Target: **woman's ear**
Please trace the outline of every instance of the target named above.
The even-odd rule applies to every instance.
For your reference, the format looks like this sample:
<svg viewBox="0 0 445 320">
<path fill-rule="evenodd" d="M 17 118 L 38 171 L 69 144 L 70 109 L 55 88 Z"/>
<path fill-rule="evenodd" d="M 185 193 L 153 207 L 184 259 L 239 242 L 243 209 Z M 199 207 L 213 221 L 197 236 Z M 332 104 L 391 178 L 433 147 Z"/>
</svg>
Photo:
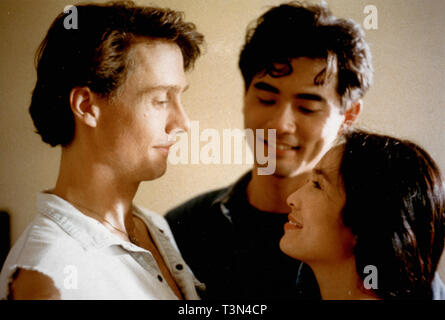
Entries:
<svg viewBox="0 0 445 320">
<path fill-rule="evenodd" d="M 88 126 L 92 127 L 96 127 L 97 123 L 100 113 L 100 109 L 97 103 L 97 95 L 91 91 L 89 87 L 74 87 L 70 93 L 70 103 L 71 109 L 76 119 L 82 123 Z"/>
</svg>

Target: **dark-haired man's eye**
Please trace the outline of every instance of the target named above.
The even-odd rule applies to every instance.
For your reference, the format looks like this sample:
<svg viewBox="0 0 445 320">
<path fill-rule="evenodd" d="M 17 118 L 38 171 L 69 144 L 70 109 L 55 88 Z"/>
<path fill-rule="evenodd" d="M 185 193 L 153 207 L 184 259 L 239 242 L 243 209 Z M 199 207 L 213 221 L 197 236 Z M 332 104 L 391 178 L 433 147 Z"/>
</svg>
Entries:
<svg viewBox="0 0 445 320">
<path fill-rule="evenodd" d="M 264 105 L 270 106 L 275 104 L 275 100 L 270 100 L 258 98 L 259 102 Z"/>
<path fill-rule="evenodd" d="M 299 109 L 302 113 L 306 114 L 310 114 L 315 112 L 316 111 L 303 107 L 300 106 Z"/>
</svg>

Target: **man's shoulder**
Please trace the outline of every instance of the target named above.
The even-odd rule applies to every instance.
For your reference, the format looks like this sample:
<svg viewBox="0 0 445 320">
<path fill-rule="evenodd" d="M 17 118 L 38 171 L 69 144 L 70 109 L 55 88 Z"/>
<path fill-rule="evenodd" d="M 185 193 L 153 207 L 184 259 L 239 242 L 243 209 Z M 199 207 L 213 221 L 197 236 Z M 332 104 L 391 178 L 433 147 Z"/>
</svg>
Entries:
<svg viewBox="0 0 445 320">
<path fill-rule="evenodd" d="M 154 226 L 163 231 L 165 230 L 163 229 L 168 229 L 168 225 L 165 219 L 165 217 L 160 214 L 142 206 L 134 205 L 133 208 L 135 214 L 145 218 L 149 220 Z"/>
<path fill-rule="evenodd" d="M 228 186 L 203 193 L 183 203 L 168 211 L 166 214 L 167 221 L 170 223 L 175 220 L 192 216 L 198 218 L 202 215 L 207 213 L 210 208 L 220 208 L 219 203 L 226 203 L 230 199 L 239 194 L 241 190 L 245 192 L 246 187 L 251 178 L 251 173 L 249 170 L 236 181 Z"/>
<path fill-rule="evenodd" d="M 168 221 L 177 219 L 183 216 L 187 216 L 191 214 L 198 215 L 211 207 L 228 192 L 229 188 L 230 187 L 226 187 L 203 193 L 188 200 L 168 211 L 165 216 Z"/>
<path fill-rule="evenodd" d="M 186 259 L 197 254 L 197 246 L 209 244 L 207 233 L 215 229 L 221 230 L 221 219 L 223 219 L 223 215 L 221 215 L 219 210 L 218 199 L 224 196 L 228 188 L 223 188 L 201 194 L 179 205 L 166 213 L 165 218 L 176 240 L 176 242 L 183 256 L 195 272 L 196 266 Z"/>
<path fill-rule="evenodd" d="M 435 276 L 432 283 L 433 300 L 445 300 L 445 286 L 438 272 L 436 272 Z"/>
</svg>

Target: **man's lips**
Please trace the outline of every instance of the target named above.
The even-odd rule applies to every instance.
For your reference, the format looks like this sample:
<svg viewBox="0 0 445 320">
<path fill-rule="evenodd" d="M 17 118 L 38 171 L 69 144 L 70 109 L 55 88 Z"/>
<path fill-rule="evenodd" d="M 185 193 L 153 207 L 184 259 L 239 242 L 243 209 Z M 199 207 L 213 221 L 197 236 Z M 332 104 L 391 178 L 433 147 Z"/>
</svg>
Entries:
<svg viewBox="0 0 445 320">
<path fill-rule="evenodd" d="M 266 140 L 262 140 L 264 144 L 271 148 L 276 148 L 276 150 L 284 150 L 282 151 L 289 150 L 299 150 L 301 147 L 298 145 L 294 143 L 289 143 L 281 141 L 278 141 L 274 143 L 276 144 L 270 143 L 270 142 Z"/>
<path fill-rule="evenodd" d="M 175 143 L 167 143 L 165 144 L 157 145 L 153 148 L 155 148 L 159 150 L 163 151 L 163 152 L 168 154 L 169 152 L 170 147 Z"/>
<path fill-rule="evenodd" d="M 169 148 L 175 144 L 177 142 L 174 140 L 169 140 L 165 141 L 165 140 L 161 142 L 160 141 L 158 145 L 155 145 L 155 148 Z"/>
</svg>

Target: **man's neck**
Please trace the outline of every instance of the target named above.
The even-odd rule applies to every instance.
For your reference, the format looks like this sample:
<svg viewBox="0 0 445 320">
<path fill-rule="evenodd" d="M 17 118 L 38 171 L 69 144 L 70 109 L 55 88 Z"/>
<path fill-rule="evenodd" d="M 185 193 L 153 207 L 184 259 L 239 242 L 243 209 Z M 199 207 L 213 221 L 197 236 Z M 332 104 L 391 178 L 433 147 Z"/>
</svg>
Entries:
<svg viewBox="0 0 445 320">
<path fill-rule="evenodd" d="M 289 213 L 290 210 L 286 202 L 288 196 L 300 187 L 306 182 L 308 175 L 306 172 L 292 177 L 282 177 L 274 175 L 258 175 L 255 167 L 252 171 L 252 177 L 247 188 L 247 195 L 250 204 L 260 210 L 269 212 L 284 213 Z"/>
<path fill-rule="evenodd" d="M 94 161 L 94 159 L 83 157 L 82 154 L 77 154 L 63 149 L 62 154 L 59 175 L 55 187 L 51 192 L 69 202 L 86 214 L 97 215 L 114 225 L 123 228 L 131 215 L 132 202 L 137 190 L 139 183 L 132 183 L 120 177 L 109 167 Z"/>
<path fill-rule="evenodd" d="M 355 262 L 355 257 L 351 256 L 350 258 L 337 262 L 313 263 L 308 263 L 313 271 L 318 282 L 321 294 L 323 300 L 352 300 L 379 299 L 371 290 L 366 290 L 363 286 L 363 282 L 357 273 Z"/>
</svg>

